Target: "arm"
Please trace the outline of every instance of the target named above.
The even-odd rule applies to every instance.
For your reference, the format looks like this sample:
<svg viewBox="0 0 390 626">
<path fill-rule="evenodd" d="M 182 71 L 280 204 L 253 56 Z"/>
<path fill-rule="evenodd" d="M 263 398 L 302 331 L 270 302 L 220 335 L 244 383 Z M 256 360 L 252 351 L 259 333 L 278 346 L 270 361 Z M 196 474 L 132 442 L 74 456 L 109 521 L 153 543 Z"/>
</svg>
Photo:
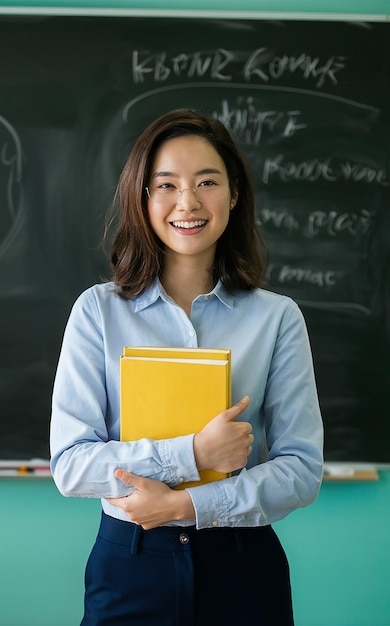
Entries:
<svg viewBox="0 0 390 626">
<path fill-rule="evenodd" d="M 291 512 L 310 503 L 316 498 L 322 480 L 323 460 L 323 429 L 314 376 L 311 352 L 305 323 L 299 308 L 291 301 L 279 323 L 271 356 L 265 391 L 258 418 L 263 425 L 268 451 L 268 460 L 241 471 L 239 475 L 225 480 L 188 489 L 196 511 L 197 528 L 216 526 L 251 526 L 271 524 L 283 518 Z"/>
<path fill-rule="evenodd" d="M 186 481 L 199 479 L 193 451 L 193 436 L 179 437 L 175 439 L 159 441 L 144 439 L 133 442 L 119 442 L 119 359 L 124 343 L 124 337 L 115 335 L 116 322 L 107 306 L 97 302 L 92 290 L 88 290 L 75 303 L 66 328 L 53 391 L 51 429 L 50 435 L 51 453 L 51 466 L 54 479 L 60 491 L 66 496 L 85 497 L 101 497 L 126 495 L 129 488 L 114 477 L 114 471 L 118 466 L 143 476 L 151 477 L 175 486 L 181 477 Z"/>
<path fill-rule="evenodd" d="M 198 467 L 231 471 L 243 466 L 250 451 L 248 436 L 251 430 L 250 424 L 233 422 L 249 401 L 218 416 L 216 422 L 221 422 L 218 429 L 209 428 L 209 432 L 195 445 L 193 435 L 158 441 L 147 439 L 130 442 L 119 442 L 119 359 L 125 340 L 123 336 L 116 337 L 114 331 L 116 325 L 111 312 L 104 309 L 104 305 L 98 304 L 92 290 L 87 290 L 75 303 L 66 328 L 53 391 L 51 430 L 51 466 L 55 482 L 63 495 L 79 497 L 121 497 L 129 494 L 129 485 L 115 479 L 114 470 L 118 468 L 174 486 L 181 482 L 199 480 Z M 207 458 L 213 465 L 207 465 Z M 221 440 L 224 446 L 217 445 Z"/>
</svg>

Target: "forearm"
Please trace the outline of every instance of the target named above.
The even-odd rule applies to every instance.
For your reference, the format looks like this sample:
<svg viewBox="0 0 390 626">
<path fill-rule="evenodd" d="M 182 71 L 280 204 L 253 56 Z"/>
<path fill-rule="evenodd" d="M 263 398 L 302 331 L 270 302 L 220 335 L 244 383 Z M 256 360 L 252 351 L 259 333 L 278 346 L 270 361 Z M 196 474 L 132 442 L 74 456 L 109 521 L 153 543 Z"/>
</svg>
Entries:
<svg viewBox="0 0 390 626">
<path fill-rule="evenodd" d="M 308 505 L 316 498 L 322 479 L 322 458 L 318 449 L 308 461 L 293 456 L 280 458 L 241 471 L 239 475 L 217 482 L 188 489 L 196 514 L 196 525 L 198 529 L 219 526 L 259 526 L 271 524 L 284 518 L 293 511 Z"/>
<path fill-rule="evenodd" d="M 101 441 L 88 441 L 70 444 L 63 449 L 59 449 L 53 445 L 53 453 L 51 464 L 54 479 L 59 490 L 64 496 L 96 498 L 120 496 L 128 495 L 129 489 L 114 477 L 114 471 L 118 468 L 122 468 L 140 475 L 164 482 L 169 485 L 174 486 L 183 480 L 187 482 L 200 479 L 195 463 L 190 461 L 193 457 L 192 448 L 192 436 L 158 442 L 144 439 L 137 442 Z"/>
</svg>

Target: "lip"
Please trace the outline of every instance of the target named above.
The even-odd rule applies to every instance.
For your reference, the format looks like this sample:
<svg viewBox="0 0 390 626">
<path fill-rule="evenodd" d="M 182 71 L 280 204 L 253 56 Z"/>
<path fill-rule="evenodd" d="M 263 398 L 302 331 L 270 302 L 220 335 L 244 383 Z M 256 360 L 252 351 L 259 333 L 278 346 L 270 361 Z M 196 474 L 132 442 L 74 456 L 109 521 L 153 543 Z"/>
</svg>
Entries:
<svg viewBox="0 0 390 626">
<path fill-rule="evenodd" d="M 190 220 L 174 220 L 170 222 L 170 225 L 176 230 L 192 233 L 194 232 L 198 232 L 205 227 L 209 220 L 201 219 L 196 219 Z"/>
</svg>

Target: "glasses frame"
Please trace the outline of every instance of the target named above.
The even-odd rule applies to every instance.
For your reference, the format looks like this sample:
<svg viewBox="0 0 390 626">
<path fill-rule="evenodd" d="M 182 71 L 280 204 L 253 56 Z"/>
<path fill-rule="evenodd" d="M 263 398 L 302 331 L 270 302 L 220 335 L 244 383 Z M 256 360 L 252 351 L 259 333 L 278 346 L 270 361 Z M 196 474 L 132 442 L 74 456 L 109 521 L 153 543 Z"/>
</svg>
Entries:
<svg viewBox="0 0 390 626">
<path fill-rule="evenodd" d="M 196 188 L 186 188 L 182 189 L 177 189 L 177 196 L 175 200 L 174 199 L 174 204 L 178 203 L 182 197 L 183 192 L 187 191 L 191 191 L 193 194 L 197 202 L 201 204 L 207 202 L 205 199 L 201 200 L 198 195 L 198 189 Z M 152 198 L 151 191 L 148 185 L 144 189 L 146 193 L 148 198 L 150 199 Z M 164 199 L 164 193 L 162 193 L 160 197 Z M 169 195 L 168 193 L 165 197 L 169 200 Z M 157 195 L 159 195 L 157 189 Z M 170 198 L 170 201 L 172 201 L 172 198 Z"/>
<path fill-rule="evenodd" d="M 184 191 L 191 191 L 195 197 L 197 201 L 201 203 L 202 202 L 198 197 L 196 188 L 186 188 L 182 189 L 178 189 L 176 190 L 178 194 L 176 201 L 176 205 L 178 203 L 181 198 Z M 150 190 L 148 186 L 144 188 L 146 192 L 149 199 L 151 199 L 151 195 Z"/>
</svg>

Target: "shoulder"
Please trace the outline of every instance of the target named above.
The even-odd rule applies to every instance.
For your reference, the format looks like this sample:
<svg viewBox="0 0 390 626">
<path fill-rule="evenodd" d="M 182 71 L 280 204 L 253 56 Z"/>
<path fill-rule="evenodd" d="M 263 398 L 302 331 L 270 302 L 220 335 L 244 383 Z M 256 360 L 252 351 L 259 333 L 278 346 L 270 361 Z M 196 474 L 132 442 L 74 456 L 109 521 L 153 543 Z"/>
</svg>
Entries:
<svg viewBox="0 0 390 626">
<path fill-rule="evenodd" d="M 256 307 L 283 311 L 295 310 L 293 311 L 299 310 L 299 306 L 291 297 L 261 288 L 259 288 L 249 291 L 240 291 L 235 294 L 238 305 L 241 303 Z"/>
<path fill-rule="evenodd" d="M 74 303 L 74 308 L 76 308 L 88 306 L 92 306 L 99 302 L 102 302 L 118 297 L 115 292 L 115 285 L 112 281 L 107 283 L 101 283 L 93 285 L 89 287 L 79 294 Z"/>
<path fill-rule="evenodd" d="M 123 297 L 119 296 L 120 288 L 113 282 L 102 283 L 96 284 L 88 288 L 79 295 L 73 307 L 74 310 L 87 310 L 94 311 L 102 316 L 129 313 L 136 313 L 140 310 L 147 307 L 155 301 L 159 296 L 160 292 L 158 283 L 156 282 L 139 295 L 131 297 Z"/>
<path fill-rule="evenodd" d="M 247 320 L 247 323 L 254 324 L 262 323 L 274 328 L 279 327 L 284 327 L 297 324 L 305 326 L 305 322 L 303 314 L 297 302 L 288 296 L 270 291 L 262 288 L 258 288 L 248 292 L 240 291 L 235 294 L 234 307 L 241 318 Z"/>
<path fill-rule="evenodd" d="M 91 286 L 86 289 L 78 296 L 73 305 L 72 310 L 72 314 L 75 315 L 83 313 L 95 316 L 104 314 L 104 312 L 109 310 L 111 313 L 117 309 L 119 310 L 128 303 L 128 300 L 120 297 L 117 293 L 115 282 L 108 282 L 106 283 L 99 283 Z"/>
</svg>

